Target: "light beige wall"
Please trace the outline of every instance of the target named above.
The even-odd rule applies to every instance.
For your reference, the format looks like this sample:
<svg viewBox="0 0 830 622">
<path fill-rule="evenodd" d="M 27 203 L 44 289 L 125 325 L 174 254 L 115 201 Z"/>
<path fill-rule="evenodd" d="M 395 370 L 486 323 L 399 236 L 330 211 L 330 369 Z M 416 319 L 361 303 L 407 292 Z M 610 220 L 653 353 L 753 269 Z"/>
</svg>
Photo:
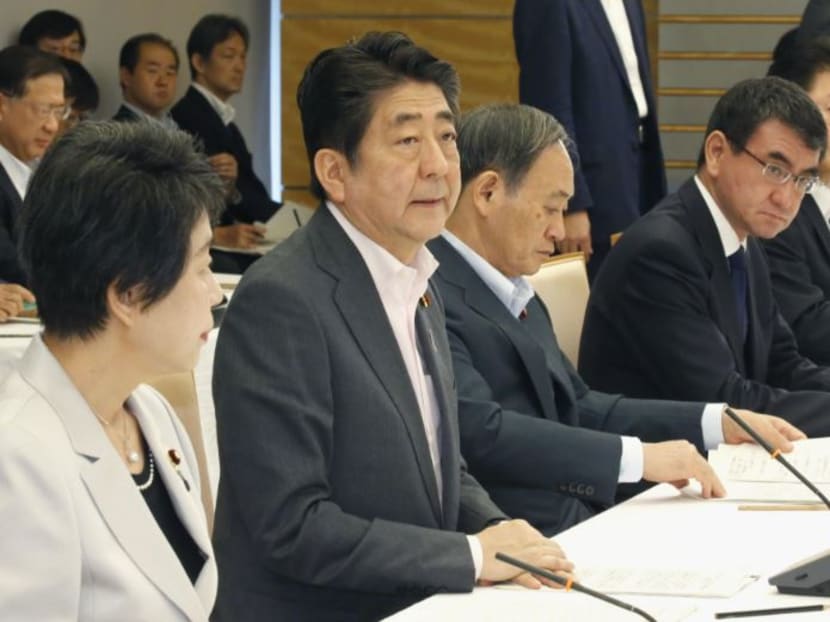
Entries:
<svg viewBox="0 0 830 622">
<path fill-rule="evenodd" d="M 120 103 L 120 91 L 117 78 L 118 54 L 121 46 L 130 36 L 143 32 L 155 31 L 171 39 L 178 48 L 182 61 L 178 84 L 179 95 L 183 94 L 190 81 L 185 45 L 190 29 L 202 15 L 209 13 L 226 13 L 240 17 L 251 29 L 251 45 L 245 86 L 242 92 L 231 100 L 238 113 L 237 122 L 255 157 L 255 167 L 262 179 L 269 180 L 269 119 L 268 96 L 269 0 L 25 0 L 0 0 L 0 45 L 15 43 L 20 28 L 30 16 L 41 10 L 55 8 L 75 15 L 82 21 L 87 35 L 87 50 L 83 61 L 98 83 L 103 98 L 96 118 L 110 118 Z"/>
</svg>

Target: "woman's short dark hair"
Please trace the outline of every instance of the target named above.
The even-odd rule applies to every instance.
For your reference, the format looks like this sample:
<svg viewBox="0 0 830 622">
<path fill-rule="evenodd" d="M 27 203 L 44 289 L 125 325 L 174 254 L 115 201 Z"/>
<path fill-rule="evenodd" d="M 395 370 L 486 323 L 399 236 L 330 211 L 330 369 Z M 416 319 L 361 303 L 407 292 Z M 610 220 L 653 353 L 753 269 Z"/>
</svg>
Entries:
<svg viewBox="0 0 830 622">
<path fill-rule="evenodd" d="M 119 294 L 135 288 L 145 309 L 165 297 L 179 281 L 188 260 L 192 231 L 204 213 L 213 218 L 224 206 L 222 182 L 186 132 L 167 130 L 156 123 L 84 123 L 66 133 L 47 152 L 32 177 L 20 218 L 19 252 L 46 331 L 60 338 L 76 337 L 87 338 L 104 328 L 107 322 L 107 289 L 113 284 Z"/>
<path fill-rule="evenodd" d="M 79 19 L 63 11 L 52 9 L 39 12 L 30 18 L 20 30 L 18 44 L 36 47 L 40 39 L 44 38 L 61 39 L 69 36 L 77 31 L 79 35 L 81 48 L 83 51 L 86 46 L 86 38 L 82 24 Z"/>
<path fill-rule="evenodd" d="M 460 87 L 458 76 L 452 65 L 436 58 L 424 48 L 415 45 L 405 34 L 397 32 L 370 32 L 343 46 L 322 51 L 307 67 L 298 88 L 297 101 L 300 112 L 311 177 L 311 192 L 320 200 L 325 200 L 325 193 L 315 173 L 313 162 L 315 153 L 322 148 L 331 148 L 345 155 L 350 163 L 355 163 L 358 147 L 373 116 L 375 98 L 379 92 L 398 86 L 408 80 L 434 84 L 440 88 L 454 116 L 458 116 L 458 98 Z"/>
<path fill-rule="evenodd" d="M 197 73 L 192 61 L 193 54 L 197 54 L 205 60 L 209 59 L 215 46 L 225 41 L 235 33 L 243 39 L 246 49 L 249 45 L 249 32 L 247 27 L 239 18 L 218 14 L 210 14 L 201 18 L 193 28 L 188 38 L 186 46 L 192 79 L 196 79 Z"/>
<path fill-rule="evenodd" d="M 803 89 L 791 82 L 774 76 L 741 81 L 729 89 L 717 102 L 710 117 L 705 134 L 707 138 L 713 131 L 721 131 L 727 138 L 736 152 L 745 146 L 761 124 L 774 119 L 794 131 L 808 148 L 819 151 L 822 159 L 827 147 L 827 130 L 821 113 Z M 705 164 L 705 152 L 702 146 L 698 160 L 698 168 Z"/>
<path fill-rule="evenodd" d="M 28 82 L 46 75 L 56 74 L 62 77 L 66 86 L 69 81 L 69 75 L 59 57 L 31 47 L 16 45 L 0 50 L 0 91 L 10 97 L 21 97 L 25 95 Z"/>
<path fill-rule="evenodd" d="M 72 107 L 76 110 L 83 112 L 93 112 L 98 109 L 99 101 L 99 90 L 97 84 L 92 76 L 84 67 L 81 63 L 67 58 L 59 57 L 69 77 L 65 87 L 65 96 L 72 99 Z"/>
</svg>

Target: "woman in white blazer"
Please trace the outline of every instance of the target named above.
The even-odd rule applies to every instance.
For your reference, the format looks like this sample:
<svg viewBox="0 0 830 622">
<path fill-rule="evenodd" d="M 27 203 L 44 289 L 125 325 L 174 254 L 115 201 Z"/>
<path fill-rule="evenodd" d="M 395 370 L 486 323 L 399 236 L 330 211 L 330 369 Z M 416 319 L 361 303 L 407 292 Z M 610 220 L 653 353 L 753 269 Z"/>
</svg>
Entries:
<svg viewBox="0 0 830 622">
<path fill-rule="evenodd" d="M 184 133 L 167 131 L 150 123 L 122 124 L 83 124 L 66 135 L 45 155 L 31 181 L 20 219 L 20 251 L 45 329 L 0 384 L 0 620 L 75 621 L 134 621 L 207 620 L 216 594 L 217 574 L 200 496 L 197 463 L 186 433 L 166 400 L 142 382 L 161 375 L 192 369 L 213 323 L 210 307 L 222 297 L 209 268 L 210 217 L 223 206 L 221 183 Z"/>
</svg>

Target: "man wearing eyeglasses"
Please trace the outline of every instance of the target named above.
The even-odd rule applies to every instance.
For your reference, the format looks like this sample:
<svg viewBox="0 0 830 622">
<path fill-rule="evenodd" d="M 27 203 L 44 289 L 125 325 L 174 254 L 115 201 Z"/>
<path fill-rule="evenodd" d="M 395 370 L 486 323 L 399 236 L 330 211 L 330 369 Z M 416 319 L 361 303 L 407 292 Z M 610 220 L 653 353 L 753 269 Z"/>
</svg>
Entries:
<svg viewBox="0 0 830 622">
<path fill-rule="evenodd" d="M 827 131 L 820 111 L 801 88 L 777 77 L 747 80 L 732 87 L 717 103 L 708 124 L 696 175 L 625 232 L 600 271 L 591 292 L 580 349 L 580 372 L 592 388 L 639 397 L 726 402 L 734 406 L 781 416 L 813 436 L 830 435 L 830 368 L 818 366 L 800 354 L 792 333 L 774 301 L 768 266 L 758 239 L 770 239 L 784 230 L 794 219 L 804 195 L 815 187 L 819 165 L 827 146 Z"/>
<path fill-rule="evenodd" d="M 0 282 L 26 284 L 26 278 L 16 256 L 16 224 L 34 164 L 41 157 L 56 135 L 61 120 L 66 118 L 69 111 L 64 98 L 64 86 L 66 82 L 66 71 L 58 57 L 26 46 L 11 46 L 0 51 Z"/>
</svg>

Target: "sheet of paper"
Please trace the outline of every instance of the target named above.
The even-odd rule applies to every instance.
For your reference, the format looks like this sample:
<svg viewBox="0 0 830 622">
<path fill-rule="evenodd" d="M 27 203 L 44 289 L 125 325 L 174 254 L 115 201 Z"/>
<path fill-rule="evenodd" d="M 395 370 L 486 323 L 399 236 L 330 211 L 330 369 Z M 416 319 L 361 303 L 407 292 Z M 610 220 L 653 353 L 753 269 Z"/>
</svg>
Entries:
<svg viewBox="0 0 830 622">
<path fill-rule="evenodd" d="M 38 322 L 24 322 L 10 321 L 5 323 L 0 323 L 0 337 L 30 337 L 41 332 L 42 328 L 41 324 Z"/>
<path fill-rule="evenodd" d="M 757 576 L 748 576 L 744 571 L 715 569 L 709 570 L 692 569 L 646 568 L 589 568 L 578 568 L 578 581 L 586 586 L 598 591 L 614 594 L 630 594 L 725 598 L 732 596 L 757 579 Z"/>
<path fill-rule="evenodd" d="M 722 480 L 766 482 L 797 482 L 798 480 L 777 461 L 771 458 L 762 447 L 752 444 L 722 445 L 709 453 L 709 461 Z M 830 484 L 830 436 L 796 441 L 792 452 L 785 455 L 786 459 L 812 482 Z"/>
<path fill-rule="evenodd" d="M 814 504 L 823 505 L 813 492 L 801 483 L 759 482 L 728 481 L 723 483 L 727 489 L 727 496 L 724 500 L 742 502 L 768 502 L 802 504 Z M 826 484 L 817 486 L 825 496 L 830 497 L 830 485 Z"/>
<path fill-rule="evenodd" d="M 472 604 L 468 594 L 439 594 L 385 620 L 389 622 L 432 622 L 436 620 L 474 620 L 478 622 L 501 622 L 519 620 L 538 622 L 582 622 L 591 621 L 614 622 L 642 622 L 643 618 L 631 612 L 578 592 L 551 589 L 531 590 L 510 584 L 475 589 L 476 605 Z M 621 599 L 640 608 L 661 622 L 680 622 L 687 619 L 698 610 L 695 606 L 685 601 L 657 602 L 648 597 L 634 597 Z"/>
</svg>

